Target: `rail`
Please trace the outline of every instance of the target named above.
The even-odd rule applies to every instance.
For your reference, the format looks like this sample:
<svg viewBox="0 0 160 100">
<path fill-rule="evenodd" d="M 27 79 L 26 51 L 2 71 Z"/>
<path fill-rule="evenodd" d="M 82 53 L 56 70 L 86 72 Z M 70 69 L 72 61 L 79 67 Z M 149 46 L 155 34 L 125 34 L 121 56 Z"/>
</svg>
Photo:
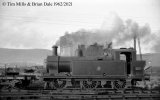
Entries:
<svg viewBox="0 0 160 100">
<path fill-rule="evenodd" d="M 38 100 L 45 100 L 64 99 L 69 99 L 67 100 L 73 99 L 77 100 L 78 99 L 89 99 L 100 100 L 104 99 L 113 100 L 160 100 L 160 90 L 126 90 L 117 90 L 119 91 L 112 90 L 97 92 L 92 91 L 88 90 L 84 91 L 73 91 L 75 92 L 69 91 L 65 91 L 43 90 L 14 90 L 10 91 L 1 91 L 0 94 L 0 99 L 3 100 L 9 100 L 7 99 L 14 100 L 22 99 L 25 100 L 31 99 Z"/>
</svg>

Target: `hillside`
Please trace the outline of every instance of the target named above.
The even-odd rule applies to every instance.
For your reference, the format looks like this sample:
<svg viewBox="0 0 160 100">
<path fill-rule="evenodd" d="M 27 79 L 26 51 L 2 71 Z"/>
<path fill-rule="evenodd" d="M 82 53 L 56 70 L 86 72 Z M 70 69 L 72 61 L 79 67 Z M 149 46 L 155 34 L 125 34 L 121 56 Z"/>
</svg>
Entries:
<svg viewBox="0 0 160 100">
<path fill-rule="evenodd" d="M 146 64 L 147 66 L 160 67 L 160 53 L 146 53 L 148 54 L 143 54 L 142 57 L 143 60 L 146 60 Z M 140 57 L 138 54 L 137 59 L 140 59 Z"/>
<path fill-rule="evenodd" d="M 6 63 L 15 64 L 23 64 L 21 65 L 27 64 L 25 65 L 30 64 L 42 64 L 44 63 L 44 59 L 48 56 L 46 55 L 51 55 L 51 51 L 50 50 L 42 49 L 12 49 L 0 48 L 0 63 L 2 64 Z"/>
</svg>

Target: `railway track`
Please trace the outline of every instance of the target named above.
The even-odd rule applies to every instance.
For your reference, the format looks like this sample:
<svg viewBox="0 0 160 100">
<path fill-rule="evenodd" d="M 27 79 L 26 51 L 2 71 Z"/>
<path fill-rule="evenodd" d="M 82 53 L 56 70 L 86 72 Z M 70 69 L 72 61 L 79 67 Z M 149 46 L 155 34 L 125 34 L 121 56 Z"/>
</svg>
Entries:
<svg viewBox="0 0 160 100">
<path fill-rule="evenodd" d="M 91 90 L 77 91 L 73 91 L 73 92 L 69 90 L 70 91 L 66 90 L 63 91 L 61 90 L 56 91 L 52 90 L 17 90 L 14 90 L 10 91 L 1 91 L 0 94 L 0 99 L 3 100 L 21 100 L 19 99 L 28 100 L 28 99 L 35 100 L 55 100 L 60 99 L 58 100 L 66 99 L 70 100 L 71 99 L 76 100 L 78 99 L 89 100 L 87 99 L 92 100 L 160 100 L 160 90 L 126 90 L 117 90 L 119 91 L 112 90 L 97 92 Z"/>
</svg>

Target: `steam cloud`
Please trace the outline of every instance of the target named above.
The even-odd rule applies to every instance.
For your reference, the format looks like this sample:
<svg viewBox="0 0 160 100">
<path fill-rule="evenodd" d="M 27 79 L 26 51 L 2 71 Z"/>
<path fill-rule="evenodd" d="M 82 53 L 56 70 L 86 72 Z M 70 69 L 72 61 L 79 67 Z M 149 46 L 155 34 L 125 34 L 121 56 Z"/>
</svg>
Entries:
<svg viewBox="0 0 160 100">
<path fill-rule="evenodd" d="M 149 52 L 160 52 L 160 48 L 158 46 L 160 42 L 160 37 L 157 37 L 157 35 L 152 33 L 149 24 L 145 24 L 144 26 L 141 26 L 136 22 L 130 19 L 123 21 L 119 16 L 115 15 L 114 16 L 110 26 L 109 27 L 105 27 L 109 25 L 107 25 L 107 21 L 103 23 L 101 28 L 96 30 L 88 30 L 82 29 L 78 31 L 69 33 L 67 32 L 66 31 L 65 35 L 60 37 L 56 44 L 62 47 L 71 46 L 76 46 L 79 44 L 83 44 L 88 45 L 92 44 L 96 42 L 100 44 L 105 44 L 107 41 L 108 43 L 112 41 L 113 43 L 113 47 L 133 47 L 133 37 L 139 37 L 141 42 L 142 51 Z"/>
</svg>

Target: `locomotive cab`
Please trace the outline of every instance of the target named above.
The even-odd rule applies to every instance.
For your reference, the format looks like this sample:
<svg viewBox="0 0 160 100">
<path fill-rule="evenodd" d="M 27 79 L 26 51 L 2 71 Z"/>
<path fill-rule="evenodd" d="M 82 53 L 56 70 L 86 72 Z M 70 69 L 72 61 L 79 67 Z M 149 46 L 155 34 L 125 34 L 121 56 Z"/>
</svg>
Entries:
<svg viewBox="0 0 160 100">
<path fill-rule="evenodd" d="M 127 48 L 122 48 L 120 49 L 114 49 L 113 52 L 114 52 L 113 55 L 114 60 L 126 61 L 124 62 L 126 62 L 126 66 L 125 70 L 126 68 L 125 72 L 126 70 L 126 75 L 132 77 L 134 76 L 135 79 L 135 77 L 138 78 L 142 78 L 144 74 L 143 70 L 144 72 L 145 62 L 146 61 L 141 60 L 137 60 L 136 55 L 136 50 L 132 48 L 126 49 Z"/>
</svg>

